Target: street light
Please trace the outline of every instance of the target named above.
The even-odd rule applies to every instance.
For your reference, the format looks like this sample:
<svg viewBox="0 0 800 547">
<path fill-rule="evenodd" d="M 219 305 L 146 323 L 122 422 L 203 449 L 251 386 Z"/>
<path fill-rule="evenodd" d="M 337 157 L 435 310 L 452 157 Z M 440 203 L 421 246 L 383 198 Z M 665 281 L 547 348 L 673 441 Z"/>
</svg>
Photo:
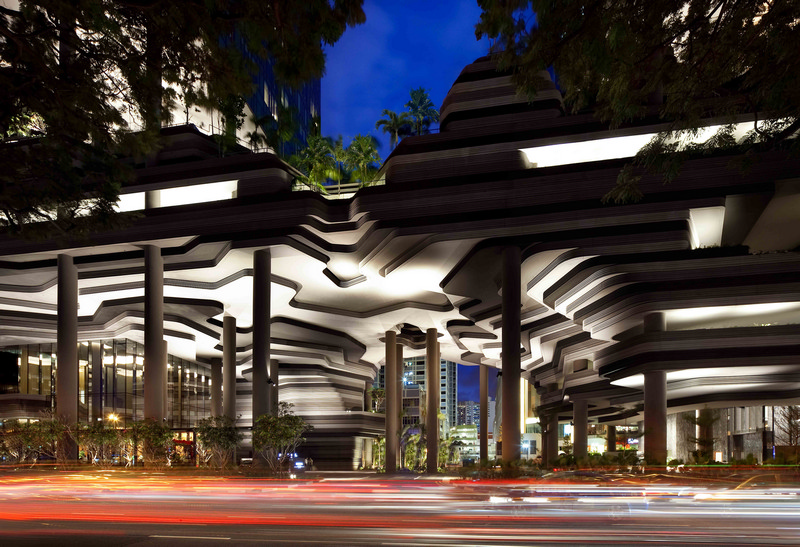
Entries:
<svg viewBox="0 0 800 547">
<path fill-rule="evenodd" d="M 114 413 L 110 413 L 108 416 L 109 421 L 114 422 L 115 426 L 119 419 L 119 416 Z"/>
</svg>

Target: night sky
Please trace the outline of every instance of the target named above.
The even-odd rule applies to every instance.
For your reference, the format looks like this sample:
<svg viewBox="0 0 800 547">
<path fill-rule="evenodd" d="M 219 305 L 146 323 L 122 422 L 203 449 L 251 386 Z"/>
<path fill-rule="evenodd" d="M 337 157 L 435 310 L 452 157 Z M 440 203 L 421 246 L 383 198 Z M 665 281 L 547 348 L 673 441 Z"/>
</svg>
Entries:
<svg viewBox="0 0 800 547">
<path fill-rule="evenodd" d="M 488 41 L 475 39 L 474 26 L 479 21 L 480 11 L 475 0 L 417 0 L 385 1 L 365 0 L 364 7 L 367 18 L 366 24 L 347 30 L 338 43 L 327 49 L 326 75 L 322 81 L 322 98 L 321 115 L 323 136 L 343 136 L 345 147 L 355 134 L 372 134 L 381 141 L 380 158 L 386 158 L 389 153 L 389 136 L 374 128 L 384 108 L 402 113 L 412 88 L 425 87 L 434 103 L 439 109 L 446 94 L 463 68 L 488 52 Z M 478 400 L 478 366 L 459 366 L 459 400 Z M 490 370 L 490 397 L 495 393 L 495 372 Z"/>
<path fill-rule="evenodd" d="M 488 41 L 477 42 L 473 28 L 481 16 L 476 0 L 416 0 L 386 1 L 365 0 L 364 9 L 367 19 L 365 24 L 347 30 L 338 43 L 327 49 L 326 75 L 322 81 L 322 97 L 321 116 L 323 137 L 343 135 L 346 146 L 355 134 L 371 134 L 382 140 L 381 159 L 389 155 L 389 136 L 374 128 L 384 109 L 404 112 L 412 88 L 425 87 L 438 109 L 451 86 L 463 68 L 488 52 Z"/>
</svg>

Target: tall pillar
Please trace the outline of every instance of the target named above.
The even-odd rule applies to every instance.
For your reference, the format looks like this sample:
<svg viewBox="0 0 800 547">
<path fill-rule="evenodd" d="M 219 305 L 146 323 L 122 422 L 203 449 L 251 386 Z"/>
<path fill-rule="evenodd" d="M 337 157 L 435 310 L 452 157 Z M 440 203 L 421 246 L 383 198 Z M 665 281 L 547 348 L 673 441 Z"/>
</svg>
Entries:
<svg viewBox="0 0 800 547">
<path fill-rule="evenodd" d="M 395 347 L 395 357 L 397 381 L 397 387 L 398 413 L 398 429 L 402 432 L 403 399 L 404 381 L 404 376 L 403 345 L 398 343 Z M 400 455 L 401 464 L 402 462 L 402 455 Z"/>
<path fill-rule="evenodd" d="M 158 208 L 161 204 L 160 194 L 160 190 L 145 191 L 145 209 Z"/>
<path fill-rule="evenodd" d="M 588 450 L 587 446 L 588 442 L 588 404 L 586 400 L 573 400 L 573 450 L 576 460 L 579 464 L 587 458 L 588 454 Z"/>
<path fill-rule="evenodd" d="M 363 441 L 363 454 L 362 463 L 364 469 L 371 469 L 373 465 L 373 442 L 374 442 L 372 438 L 365 438 Z"/>
<path fill-rule="evenodd" d="M 103 406 L 103 347 L 101 342 L 91 342 L 90 347 L 92 366 L 92 379 L 91 383 L 92 403 L 92 411 L 91 416 L 92 422 L 102 421 L 104 419 Z"/>
<path fill-rule="evenodd" d="M 169 407 L 168 386 L 168 343 L 165 339 L 162 344 L 162 349 L 163 361 L 161 370 L 162 374 L 162 378 L 163 392 L 162 396 L 163 406 L 163 416 L 167 423 L 171 425 L 172 414 Z"/>
<path fill-rule="evenodd" d="M 211 361 L 211 416 L 215 417 L 219 417 L 223 416 L 222 395 L 222 371 L 223 365 L 221 359 L 216 358 Z"/>
<path fill-rule="evenodd" d="M 612 425 L 607 425 L 607 451 L 611 452 L 615 452 L 616 450 L 617 439 L 616 434 L 616 426 Z"/>
<path fill-rule="evenodd" d="M 483 365 L 479 365 L 479 454 L 480 462 L 482 463 L 488 460 L 488 377 L 489 367 Z"/>
<path fill-rule="evenodd" d="M 665 465 L 667 456 L 666 439 L 667 401 L 666 394 L 666 371 L 661 370 L 644 372 L 644 447 L 645 461 L 650 464 Z"/>
<path fill-rule="evenodd" d="M 427 393 L 426 406 L 426 443 L 427 449 L 426 472 L 432 474 L 438 472 L 439 441 L 438 411 L 440 407 L 441 375 L 438 357 L 437 339 L 438 333 L 436 328 L 429 328 L 426 332 L 426 389 Z"/>
<path fill-rule="evenodd" d="M 395 346 L 395 352 L 396 374 L 397 378 L 396 387 L 396 393 L 398 409 L 398 443 L 397 447 L 398 453 L 398 469 L 404 469 L 404 456 L 400 447 L 400 443 L 399 439 L 403 429 L 403 422 L 402 417 L 404 413 L 403 401 L 404 391 L 404 375 L 403 348 L 402 344 L 397 343 Z"/>
<path fill-rule="evenodd" d="M 662 370 L 650 370 L 644 373 L 644 447 L 645 461 L 652 464 L 665 465 L 667 456 L 666 438 L 667 406 L 667 395 L 666 372 Z M 645 333 L 654 332 L 662 332 L 666 330 L 666 319 L 663 311 L 646 315 L 643 320 Z"/>
<path fill-rule="evenodd" d="M 163 317 L 164 309 L 163 284 L 163 260 L 160 247 L 148 245 L 144 247 L 145 257 L 145 301 L 144 366 L 144 418 L 151 418 L 161 423 L 164 417 L 163 399 L 164 393 L 164 374 L 161 369 L 165 366 Z"/>
<path fill-rule="evenodd" d="M 546 416 L 546 421 L 547 427 L 546 434 L 547 436 L 545 460 L 547 466 L 554 466 L 558 458 L 558 426 L 559 426 L 557 413 Z"/>
<path fill-rule="evenodd" d="M 373 404 L 372 393 L 372 382 L 368 381 L 365 381 L 365 385 L 363 401 L 363 412 L 371 412 Z M 371 444 L 372 440 L 367 439 Z"/>
<path fill-rule="evenodd" d="M 271 257 L 269 249 L 261 249 L 254 252 L 253 285 L 253 344 L 252 377 L 253 387 L 252 401 L 253 421 L 254 425 L 259 416 L 268 414 L 270 410 L 267 395 L 269 389 L 268 380 L 268 365 L 270 357 L 270 303 Z"/>
<path fill-rule="evenodd" d="M 276 359 L 270 359 L 269 364 L 269 378 L 268 382 L 269 388 L 269 413 L 274 416 L 278 416 L 279 404 L 279 361 Z"/>
<path fill-rule="evenodd" d="M 396 356 L 396 333 L 388 330 L 385 335 L 385 402 L 386 406 L 385 417 L 385 449 L 386 457 L 385 468 L 387 473 L 394 473 L 397 469 L 397 465 L 399 442 L 399 419 L 402 402 L 397 399 L 397 384 L 398 380 Z"/>
<path fill-rule="evenodd" d="M 699 455 L 709 458 L 709 461 L 713 461 L 714 451 L 714 439 L 713 428 L 715 420 L 714 410 L 709 408 L 704 408 L 696 411 L 696 420 L 697 424 L 696 431 L 696 449 Z"/>
<path fill-rule="evenodd" d="M 222 393 L 223 415 L 235 421 L 236 419 L 236 318 L 226 314 L 223 318 L 223 349 L 222 372 Z"/>
<path fill-rule="evenodd" d="M 57 302 L 57 358 L 56 381 L 56 413 L 73 427 L 78 421 L 78 278 L 77 269 L 71 256 L 60 254 L 57 259 L 58 277 Z M 69 460 L 76 460 L 78 455 L 76 442 L 68 436 L 65 436 L 67 450 L 66 455 Z"/>
<path fill-rule="evenodd" d="M 502 443 L 502 460 L 508 464 L 521 458 L 521 436 L 519 420 L 520 414 L 520 343 L 521 271 L 521 252 L 517 246 L 508 246 L 503 249 L 502 276 Z"/>
</svg>

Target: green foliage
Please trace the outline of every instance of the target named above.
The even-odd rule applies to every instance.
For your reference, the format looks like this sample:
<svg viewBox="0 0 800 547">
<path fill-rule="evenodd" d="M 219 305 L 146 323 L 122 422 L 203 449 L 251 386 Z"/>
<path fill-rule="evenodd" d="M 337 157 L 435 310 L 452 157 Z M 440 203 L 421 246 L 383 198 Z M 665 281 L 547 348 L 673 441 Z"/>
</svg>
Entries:
<svg viewBox="0 0 800 547">
<path fill-rule="evenodd" d="M 271 4 L 250 0 L 231 2 L 176 0 L 168 2 L 109 2 L 98 0 L 63 2 L 21 0 L 18 9 L 0 6 L 0 87 L 4 95 L 0 107 L 0 135 L 11 137 L 0 141 L 0 223 L 23 235 L 34 236 L 82 234 L 116 227 L 121 219 L 112 213 L 121 186 L 133 174 L 120 159 L 122 155 L 143 159 L 154 150 L 160 125 L 169 122 L 169 111 L 180 93 L 186 109 L 193 103 L 224 106 L 227 126 L 237 126 L 241 110 L 234 103 L 251 92 L 251 61 L 240 53 L 235 43 L 245 42 L 254 57 L 271 60 L 275 74 L 284 84 L 295 85 L 324 73 L 325 46 L 335 44 L 347 27 L 365 22 L 362 0 L 316 0 Z M 32 223 L 40 223 L 36 230 L 29 229 Z"/>
<path fill-rule="evenodd" d="M 154 419 L 150 418 L 141 421 L 135 421 L 125 432 L 125 441 L 128 446 L 128 452 L 136 453 L 138 448 L 143 457 L 144 464 L 148 466 L 161 467 L 169 463 L 169 452 L 172 448 L 173 432 L 169 426 Z"/>
<path fill-rule="evenodd" d="M 425 134 L 429 132 L 430 125 L 439 121 L 439 113 L 429 96 L 427 91 L 422 87 L 417 88 L 412 88 L 410 92 L 410 100 L 404 105 L 407 109 L 407 114 L 412 123 L 414 132 L 418 135 Z"/>
<path fill-rule="evenodd" d="M 37 453 L 37 448 L 34 444 L 33 431 L 33 424 L 16 420 L 8 420 L 4 422 L 0 438 L 0 454 L 6 458 L 12 463 L 23 463 L 29 460 L 35 460 Z"/>
<path fill-rule="evenodd" d="M 394 150 L 400 137 L 405 134 L 410 134 L 410 125 L 412 121 L 408 112 L 397 113 L 387 109 L 382 110 L 382 118 L 377 121 L 375 125 L 375 129 L 381 129 L 383 133 L 388 133 L 390 136 L 390 148 Z"/>
<path fill-rule="evenodd" d="M 350 170 L 352 178 L 360 182 L 361 187 L 372 185 L 381 160 L 377 150 L 378 142 L 374 136 L 358 134 L 354 137 L 344 152 L 344 162 L 346 167 Z"/>
<path fill-rule="evenodd" d="M 653 113 L 671 125 L 657 137 L 633 160 L 636 168 L 623 171 L 615 189 L 606 196 L 606 201 L 621 203 L 641 199 L 637 179 L 643 171 L 659 171 L 668 182 L 677 175 L 686 158 L 722 149 L 748 162 L 764 151 L 778 149 L 800 150 L 796 134 L 800 126 L 800 35 L 797 23 L 800 11 L 796 2 L 729 2 L 711 3 L 701 0 L 675 3 L 656 0 L 645 3 L 628 0 L 613 2 L 551 2 L 540 0 L 478 0 L 483 12 L 475 34 L 495 40 L 494 50 L 501 69 L 510 71 L 520 91 L 533 97 L 542 86 L 542 70 L 553 67 L 569 108 L 574 112 L 588 108 L 615 127 Z M 701 145 L 691 145 L 685 137 L 695 134 L 705 119 L 714 118 L 730 122 L 741 113 L 756 113 L 752 131 L 737 143 L 726 126 Z"/>
<path fill-rule="evenodd" d="M 94 422 L 87 424 L 82 424 L 78 431 L 79 431 L 78 437 L 80 442 L 80 446 L 84 449 L 91 463 L 106 467 L 112 465 L 114 456 L 119 453 L 123 440 L 122 431 L 113 427 L 109 427 L 102 422 Z"/>
<path fill-rule="evenodd" d="M 278 102 L 276 116 L 268 115 L 262 118 L 254 118 L 253 122 L 256 126 L 255 131 L 248 134 L 251 144 L 257 147 L 262 144 L 266 144 L 280 156 L 284 156 L 286 144 L 299 144 L 299 136 L 300 125 L 297 119 L 297 109 L 292 106 L 287 107 Z M 257 133 L 260 128 L 263 134 Z M 312 136 L 309 140 L 309 147 L 311 140 Z"/>
<path fill-rule="evenodd" d="M 252 435 L 254 450 L 264 457 L 273 472 L 282 473 L 292 454 L 296 452 L 299 445 L 305 440 L 303 435 L 312 429 L 311 425 L 307 424 L 303 418 L 294 414 L 292 410 L 293 404 L 283 401 L 279 403 L 278 415 L 259 415 L 253 427 Z"/>
<path fill-rule="evenodd" d="M 292 156 L 288 162 L 306 174 L 302 182 L 310 186 L 323 190 L 324 188 L 323 183 L 333 176 L 335 169 L 335 162 L 333 156 L 333 151 L 330 139 L 324 138 L 317 135 L 313 135 L 309 137 L 307 146 L 297 154 Z"/>
<path fill-rule="evenodd" d="M 370 388 L 370 392 L 372 400 L 373 408 L 370 409 L 371 412 L 379 412 L 384 405 L 386 397 L 386 390 L 383 388 L 374 388 Z"/>
<path fill-rule="evenodd" d="M 221 469 L 227 467 L 232 461 L 237 447 L 243 436 L 236 428 L 234 420 L 227 416 L 213 416 L 201 420 L 195 428 L 200 448 L 210 451 L 212 465 Z"/>
<path fill-rule="evenodd" d="M 348 146 L 344 148 L 342 135 L 335 140 L 329 137 L 311 136 L 308 140 L 308 146 L 290 158 L 289 162 L 305 174 L 305 178 L 301 182 L 325 191 L 324 183 L 331 180 L 341 183 L 351 180 L 359 180 L 361 187 L 372 185 L 381 160 L 377 151 L 378 140 L 374 137 L 369 135 L 356 135 Z"/>
</svg>

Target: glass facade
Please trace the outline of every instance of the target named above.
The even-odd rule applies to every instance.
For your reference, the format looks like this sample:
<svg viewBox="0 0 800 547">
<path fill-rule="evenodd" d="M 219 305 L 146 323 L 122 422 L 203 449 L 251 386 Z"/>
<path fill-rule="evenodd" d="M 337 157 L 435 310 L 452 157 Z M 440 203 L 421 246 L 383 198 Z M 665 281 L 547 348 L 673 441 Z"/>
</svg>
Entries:
<svg viewBox="0 0 800 547">
<path fill-rule="evenodd" d="M 144 345 L 130 340 L 119 339 L 91 342 L 80 342 L 78 348 L 78 415 L 81 422 L 106 419 L 112 414 L 116 416 L 118 425 L 123 426 L 144 419 Z M 170 356 L 168 358 L 166 405 L 167 424 L 176 429 L 192 427 L 200 420 L 210 415 L 211 403 L 210 366 Z M 16 369 L 16 383 L 6 380 L 3 384 L 3 392 L 46 396 L 50 402 L 48 407 L 56 407 L 55 376 L 57 366 L 56 343 L 8 347 L 0 350 L 1 361 Z"/>
</svg>

